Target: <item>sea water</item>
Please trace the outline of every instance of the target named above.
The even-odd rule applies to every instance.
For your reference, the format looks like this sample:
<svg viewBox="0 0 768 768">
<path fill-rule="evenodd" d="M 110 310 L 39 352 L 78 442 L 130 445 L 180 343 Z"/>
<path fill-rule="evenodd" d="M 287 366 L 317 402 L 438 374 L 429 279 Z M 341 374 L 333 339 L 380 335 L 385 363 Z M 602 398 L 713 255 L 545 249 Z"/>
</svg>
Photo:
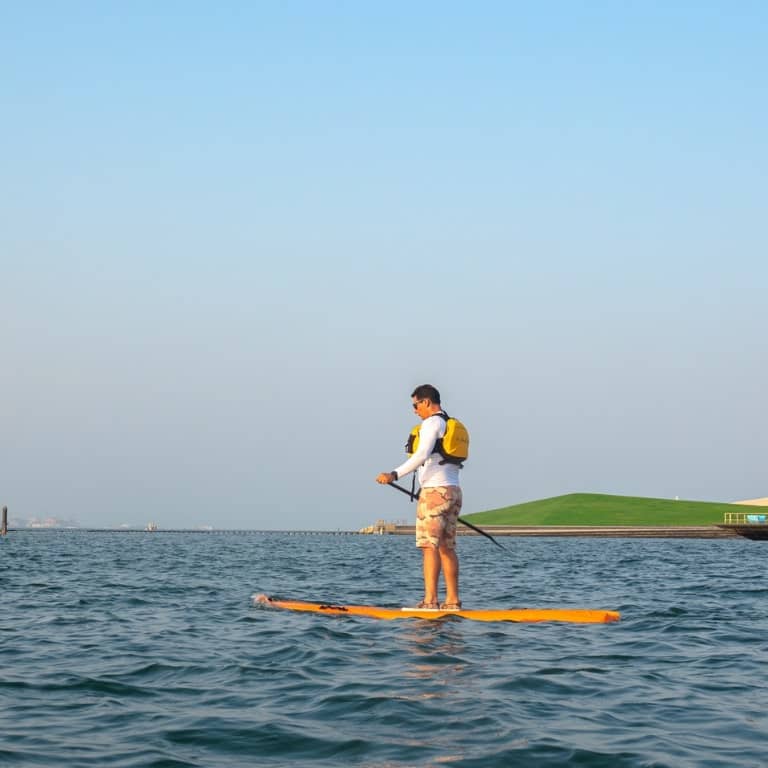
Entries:
<svg viewBox="0 0 768 768">
<path fill-rule="evenodd" d="M 505 538 L 508 554 L 481 537 L 460 538 L 462 598 L 466 607 L 568 607 L 618 609 L 623 620 L 609 625 L 482 623 L 459 619 L 390 621 L 293 613 L 251 604 L 253 592 L 310 600 L 387 605 L 415 604 L 421 597 L 420 556 L 411 537 L 336 535 L 17 532 L 0 541 L 0 764 L 27 768 L 97 766 L 180 768 L 184 766 L 477 766 L 734 767 L 768 765 L 768 580 L 768 543 L 737 540 Z"/>
</svg>

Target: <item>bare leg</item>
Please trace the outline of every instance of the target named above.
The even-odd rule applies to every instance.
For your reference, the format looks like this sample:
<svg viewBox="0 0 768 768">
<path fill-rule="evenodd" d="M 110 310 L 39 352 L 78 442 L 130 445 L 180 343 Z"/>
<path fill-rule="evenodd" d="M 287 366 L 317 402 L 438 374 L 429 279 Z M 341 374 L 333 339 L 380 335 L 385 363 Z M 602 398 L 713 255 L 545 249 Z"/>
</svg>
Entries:
<svg viewBox="0 0 768 768">
<path fill-rule="evenodd" d="M 424 589 L 424 602 L 429 603 L 438 602 L 438 583 L 441 567 L 441 557 L 438 549 L 431 547 L 422 547 L 423 561 Z"/>
<path fill-rule="evenodd" d="M 446 590 L 445 603 L 458 604 L 459 600 L 459 588 L 458 584 L 459 576 L 459 562 L 455 550 L 447 548 L 441 545 L 439 551 L 439 555 L 442 567 Z"/>
</svg>

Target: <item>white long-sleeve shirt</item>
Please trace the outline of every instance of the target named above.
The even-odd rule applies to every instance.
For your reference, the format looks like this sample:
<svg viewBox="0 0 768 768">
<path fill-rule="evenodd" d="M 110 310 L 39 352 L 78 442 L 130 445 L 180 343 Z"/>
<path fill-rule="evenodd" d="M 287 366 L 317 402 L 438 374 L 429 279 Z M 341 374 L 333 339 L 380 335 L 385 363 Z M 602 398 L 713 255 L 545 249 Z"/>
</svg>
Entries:
<svg viewBox="0 0 768 768">
<path fill-rule="evenodd" d="M 432 415 L 424 420 L 420 426 L 418 448 L 407 460 L 394 470 L 400 478 L 418 469 L 418 479 L 421 487 L 459 486 L 459 467 L 455 464 L 448 463 L 440 464 L 443 459 L 439 453 L 433 453 L 436 441 L 445 435 L 446 424 L 444 419 L 438 415 Z"/>
</svg>

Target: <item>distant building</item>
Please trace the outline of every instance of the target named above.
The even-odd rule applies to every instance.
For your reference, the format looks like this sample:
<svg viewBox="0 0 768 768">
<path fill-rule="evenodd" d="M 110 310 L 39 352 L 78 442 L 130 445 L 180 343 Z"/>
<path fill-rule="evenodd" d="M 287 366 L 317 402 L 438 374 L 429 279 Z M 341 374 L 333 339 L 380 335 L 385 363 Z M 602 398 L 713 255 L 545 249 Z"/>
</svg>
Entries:
<svg viewBox="0 0 768 768">
<path fill-rule="evenodd" d="M 32 517 L 26 523 L 26 527 L 38 529 L 43 528 L 47 529 L 52 528 L 76 528 L 80 526 L 77 522 L 70 520 L 62 519 L 55 517 L 47 517 L 41 520 L 40 518 Z"/>
<path fill-rule="evenodd" d="M 764 497 L 760 498 L 733 502 L 732 503 L 736 504 L 752 506 L 768 506 L 768 497 Z"/>
</svg>

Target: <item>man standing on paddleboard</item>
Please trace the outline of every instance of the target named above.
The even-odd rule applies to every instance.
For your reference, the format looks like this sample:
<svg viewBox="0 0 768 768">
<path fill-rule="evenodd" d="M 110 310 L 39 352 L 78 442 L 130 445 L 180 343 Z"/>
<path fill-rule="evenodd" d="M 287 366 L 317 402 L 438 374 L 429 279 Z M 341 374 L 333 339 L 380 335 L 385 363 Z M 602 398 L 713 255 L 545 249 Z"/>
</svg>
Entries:
<svg viewBox="0 0 768 768">
<path fill-rule="evenodd" d="M 418 435 L 418 444 L 411 456 L 393 471 L 381 473 L 375 478 L 379 484 L 389 484 L 417 470 L 421 489 L 416 509 L 416 544 L 423 552 L 424 598 L 416 608 L 425 609 L 459 610 L 462 606 L 459 597 L 459 564 L 456 552 L 456 527 L 462 504 L 462 493 L 459 481 L 459 465 L 445 461 L 435 450 L 437 441 L 445 435 L 447 417 L 442 410 L 439 392 L 433 385 L 419 385 L 412 393 L 413 409 L 422 420 Z M 438 602 L 438 583 L 441 570 L 445 581 L 446 596 L 443 603 Z"/>
</svg>

